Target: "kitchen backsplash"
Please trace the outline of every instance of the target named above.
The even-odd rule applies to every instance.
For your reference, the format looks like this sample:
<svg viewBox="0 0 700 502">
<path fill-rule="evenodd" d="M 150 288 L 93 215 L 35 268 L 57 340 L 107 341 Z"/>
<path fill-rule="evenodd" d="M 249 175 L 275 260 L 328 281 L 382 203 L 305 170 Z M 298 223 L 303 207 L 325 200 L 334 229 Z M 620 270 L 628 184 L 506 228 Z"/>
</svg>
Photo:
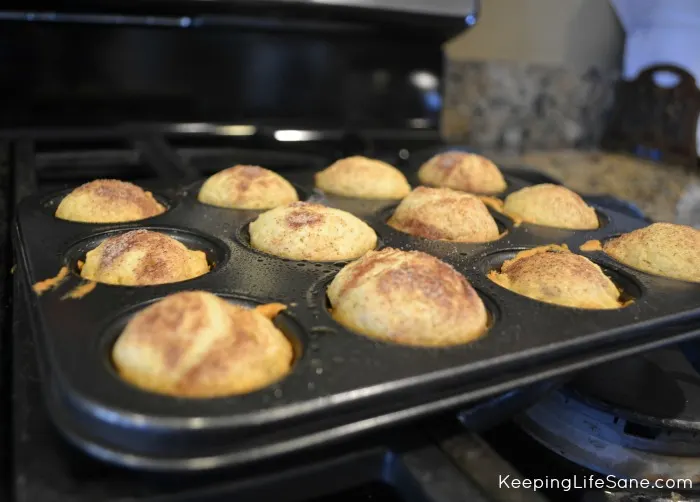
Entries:
<svg viewBox="0 0 700 502">
<path fill-rule="evenodd" d="M 570 148 L 584 148 L 597 146 L 603 133 L 607 115 L 613 102 L 615 85 L 620 73 L 615 70 L 601 70 L 593 67 L 583 72 L 570 68 L 533 63 L 506 61 L 469 61 L 452 59 L 447 55 L 445 67 L 444 107 L 441 126 L 443 135 L 450 142 L 467 143 L 478 148 L 515 150 Z"/>
</svg>

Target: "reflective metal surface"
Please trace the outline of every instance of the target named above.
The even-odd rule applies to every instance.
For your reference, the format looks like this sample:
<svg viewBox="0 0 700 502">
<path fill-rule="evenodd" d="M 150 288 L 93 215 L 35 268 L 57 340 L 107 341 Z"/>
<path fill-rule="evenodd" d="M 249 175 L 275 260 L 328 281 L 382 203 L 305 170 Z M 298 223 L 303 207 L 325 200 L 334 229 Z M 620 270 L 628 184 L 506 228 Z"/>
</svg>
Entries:
<svg viewBox="0 0 700 502">
<path fill-rule="evenodd" d="M 314 5 L 341 5 L 351 7 L 381 9 L 411 12 L 418 12 L 439 15 L 465 17 L 478 11 L 480 0 L 423 0 L 256 0 L 259 2 L 279 2 L 296 3 Z"/>
<path fill-rule="evenodd" d="M 623 444 L 621 437 L 615 430 L 618 423 L 613 416 L 608 416 L 574 399 L 566 399 L 556 392 L 552 397 L 537 404 L 517 419 L 517 423 L 531 436 L 550 450 L 558 453 L 570 461 L 604 475 L 611 475 L 618 479 L 657 480 L 692 480 L 693 485 L 700 483 L 700 460 L 697 456 L 669 455 L 651 451 L 646 451 Z"/>
<path fill-rule="evenodd" d="M 7 128 L 28 125 L 115 125 L 128 122 L 198 122 L 207 121 L 246 124 L 256 121 L 290 122 L 297 130 L 302 123 L 338 126 L 417 128 L 436 128 L 442 104 L 440 94 L 442 57 L 438 40 L 425 39 L 426 33 L 385 34 L 377 27 L 365 25 L 357 31 L 292 34 L 275 31 L 259 31 L 220 28 L 194 29 L 48 23 L 9 23 L 0 23 L 0 65 L 14 70 L 0 74 L 0 102 L 3 112 L 0 123 Z"/>
</svg>

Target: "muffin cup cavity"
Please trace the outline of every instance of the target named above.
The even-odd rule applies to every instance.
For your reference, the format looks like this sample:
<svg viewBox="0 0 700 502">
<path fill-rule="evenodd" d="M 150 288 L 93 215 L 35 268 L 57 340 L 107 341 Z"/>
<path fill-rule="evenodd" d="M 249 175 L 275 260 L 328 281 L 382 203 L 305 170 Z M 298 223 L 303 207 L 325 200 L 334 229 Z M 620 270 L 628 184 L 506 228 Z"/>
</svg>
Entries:
<svg viewBox="0 0 700 502">
<path fill-rule="evenodd" d="M 608 265 L 597 260 L 590 260 L 600 266 L 606 276 L 608 276 L 620 291 L 620 300 L 624 303 L 623 308 L 637 301 L 644 296 L 644 288 L 635 278 L 620 270 L 613 268 Z"/>
<path fill-rule="evenodd" d="M 510 182 L 508 177 L 504 175 L 504 179 L 506 182 L 506 187 L 504 190 L 497 192 L 483 192 L 469 191 L 451 187 L 443 185 L 439 185 L 419 182 L 416 186 L 422 186 L 430 188 L 449 188 L 449 189 L 481 197 L 487 197 L 502 198 L 507 194 L 512 191 L 513 184 Z"/>
<path fill-rule="evenodd" d="M 320 192 L 325 200 L 325 203 L 331 207 L 349 212 L 361 218 L 370 217 L 381 211 L 385 210 L 389 207 L 396 207 L 400 201 L 396 199 L 365 199 L 341 196 L 325 192 Z"/>
<path fill-rule="evenodd" d="M 568 235 L 578 234 L 586 232 L 597 232 L 605 229 L 610 223 L 610 217 L 603 211 L 597 208 L 594 208 L 598 221 L 598 227 L 593 229 L 573 229 L 549 226 L 525 221 L 518 221 L 514 226 L 525 229 L 531 232 L 536 233 L 546 239 L 549 234 L 553 236 L 558 232 L 560 236 L 559 239 Z M 512 221 L 516 219 L 503 213 L 503 216 L 507 218 Z"/>
<path fill-rule="evenodd" d="M 596 207 L 594 207 L 598 220 L 599 223 L 598 230 L 603 230 L 609 226 L 611 221 L 609 216 L 602 210 Z"/>
<path fill-rule="evenodd" d="M 148 226 L 144 227 L 122 228 L 92 234 L 71 244 L 63 254 L 63 262 L 70 272 L 74 275 L 82 278 L 80 274 L 80 262 L 84 263 L 87 253 L 97 247 L 106 239 L 135 230 L 146 230 L 164 234 L 178 241 L 191 250 L 203 251 L 206 255 L 210 269 L 206 276 L 223 267 L 229 261 L 230 253 L 228 246 L 222 241 L 217 238 L 192 230 L 161 226 Z M 170 284 L 181 284 L 204 276 L 200 276 Z M 117 286 L 121 287 L 137 287 L 135 286 Z"/>
<path fill-rule="evenodd" d="M 504 262 L 512 259 L 520 252 L 532 248 L 514 248 L 488 254 L 480 260 L 477 266 L 478 270 L 483 274 L 485 280 L 489 282 L 499 289 L 509 291 L 510 293 L 529 300 L 554 307 L 578 310 L 584 310 L 592 312 L 598 312 L 617 309 L 586 309 L 561 305 L 545 302 L 531 298 L 501 286 L 488 278 L 488 274 L 493 271 L 500 271 Z M 615 285 L 620 292 L 619 300 L 624 304 L 619 308 L 625 308 L 644 296 L 644 288 L 637 279 L 619 269 L 611 267 L 610 265 L 602 261 L 586 257 L 601 268 L 603 272 Z"/>
<path fill-rule="evenodd" d="M 126 387 L 129 391 L 170 400 L 180 400 L 184 399 L 193 401 L 216 400 L 235 398 L 237 395 L 206 398 L 196 397 L 181 397 L 153 392 L 140 388 L 126 381 L 119 375 L 112 358 L 112 353 L 114 345 L 130 320 L 138 313 L 165 297 L 161 297 L 138 305 L 121 313 L 111 320 L 103 329 L 99 335 L 96 348 L 97 354 L 96 360 L 101 362 L 101 377 L 110 380 L 107 385 L 117 385 L 121 387 Z M 247 394 L 252 394 L 264 391 L 284 380 L 289 376 L 304 357 L 305 348 L 308 344 L 308 337 L 301 326 L 286 312 L 282 310 L 272 321 L 275 326 L 288 340 L 292 348 L 294 356 L 287 374 L 280 379 Z M 230 303 L 252 309 L 259 305 L 273 302 L 273 300 L 265 301 L 252 299 L 240 296 L 221 294 L 219 297 Z"/>
<path fill-rule="evenodd" d="M 316 198 L 320 197 L 318 193 L 312 190 L 308 190 L 299 185 L 295 183 L 291 183 L 295 190 L 296 190 L 299 201 L 313 202 L 317 202 Z"/>
<path fill-rule="evenodd" d="M 484 242 L 458 242 L 445 240 L 431 239 L 407 233 L 395 228 L 388 223 L 399 203 L 394 204 L 379 211 L 373 219 L 375 228 L 381 228 L 381 232 L 386 236 L 385 247 L 395 247 L 408 250 L 413 249 L 441 256 L 452 254 L 456 251 L 465 256 L 471 256 L 507 237 L 513 229 L 513 222 L 506 216 L 491 208 L 487 207 L 498 227 L 499 235 L 496 239 Z"/>
<path fill-rule="evenodd" d="M 498 227 L 499 233 L 499 238 L 495 240 L 499 240 L 506 236 L 511 230 L 513 227 L 513 221 L 505 215 L 501 213 L 490 207 L 487 208 L 494 219 Z M 495 242 L 494 240 L 489 242 Z"/>
</svg>

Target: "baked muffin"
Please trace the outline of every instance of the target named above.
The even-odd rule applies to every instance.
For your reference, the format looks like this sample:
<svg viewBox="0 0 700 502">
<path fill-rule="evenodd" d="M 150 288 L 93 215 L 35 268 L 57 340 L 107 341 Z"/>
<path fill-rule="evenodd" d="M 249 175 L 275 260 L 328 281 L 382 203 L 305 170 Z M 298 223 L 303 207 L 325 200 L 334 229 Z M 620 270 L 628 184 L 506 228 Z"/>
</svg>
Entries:
<svg viewBox="0 0 700 502">
<path fill-rule="evenodd" d="M 419 181 L 428 186 L 445 187 L 472 193 L 485 194 L 496 194 L 504 191 L 507 186 L 502 174 L 496 165 L 488 159 L 476 154 L 457 151 L 451 151 L 436 155 L 421 166 L 418 172 Z"/>
<path fill-rule="evenodd" d="M 514 219 L 543 226 L 575 230 L 584 230 L 597 229 L 599 225 L 597 214 L 579 195 L 562 186 L 551 184 L 540 184 L 524 188 L 508 195 L 505 200 L 503 208 L 504 213 Z"/>
<path fill-rule="evenodd" d="M 218 172 L 207 179 L 199 191 L 198 198 L 201 203 L 225 208 L 255 210 L 268 209 L 294 202 L 298 200 L 298 195 L 294 187 L 286 180 L 276 173 L 258 166 L 244 165 L 237 165 Z"/>
<path fill-rule="evenodd" d="M 499 230 L 497 224 L 485 205 L 479 197 L 469 194 L 445 188 L 437 188 L 417 187 L 399 204 L 387 224 L 398 230 L 416 236 L 436 240 L 443 240 L 457 242 L 488 242 L 499 238 Z"/>
<path fill-rule="evenodd" d="M 583 256 L 572 253 L 566 247 L 553 245 L 535 248 L 520 252 L 513 259 L 505 261 L 499 271 L 493 270 L 487 275 L 491 280 L 503 287 L 524 296 L 547 303 L 570 307 L 589 309 L 616 309 L 623 306 L 620 296 L 620 292 L 613 282 L 605 275 L 600 267 Z"/>
<path fill-rule="evenodd" d="M 151 305 L 133 317 L 117 340 L 112 351 L 113 362 L 121 378 L 143 390 L 180 397 L 207 398 L 249 393 L 277 381 L 289 372 L 294 357 L 291 343 L 275 326 L 271 320 L 284 306 L 276 304 L 250 309 L 231 304 L 213 294 L 202 291 L 187 291 L 171 295 Z"/>
<path fill-rule="evenodd" d="M 126 286 L 143 286 L 179 282 L 206 274 L 210 270 L 204 251 L 191 250 L 175 239 L 161 233 L 145 230 L 136 230 L 120 234 L 106 239 L 98 246 L 86 254 L 86 258 L 81 270 L 81 276 L 86 279 L 103 283 Z"/>
<path fill-rule="evenodd" d="M 362 258 L 345 266 L 336 276 L 329 286 L 327 292 L 334 319 L 354 332 L 374 338 L 406 345 L 430 347 L 441 347 L 467 343 L 483 335 L 487 329 L 488 317 L 484 304 L 466 279 L 449 265 L 426 253 L 386 248 L 380 251 L 370 251 Z"/>
<path fill-rule="evenodd" d="M 635 269 L 659 276 L 693 282 L 700 282 L 700 230 L 688 226 L 669 223 L 655 223 L 644 228 L 639 229 L 610 240 L 603 245 L 603 251 L 617 261 Z"/>
<path fill-rule="evenodd" d="M 88 182 L 75 189 L 60 202 L 55 213 L 56 218 L 83 223 L 112 223 L 136 221 L 159 215 L 165 211 L 165 207 L 156 200 L 151 193 L 131 183 L 110 179 L 101 179 Z"/>
<path fill-rule="evenodd" d="M 250 243 L 253 248 L 279 257 L 296 260 L 317 261 L 339 261 L 356 259 L 377 246 L 377 237 L 373 229 L 364 222 L 350 213 L 318 204 L 303 202 L 295 202 L 263 213 L 249 225 Z"/>
<path fill-rule="evenodd" d="M 325 192 L 341 196 L 368 199 L 400 199 L 406 196 L 411 189 L 406 177 L 397 169 L 389 164 L 381 161 L 361 156 L 351 156 L 337 161 L 323 171 L 316 173 L 315 178 L 316 187 Z"/>
</svg>

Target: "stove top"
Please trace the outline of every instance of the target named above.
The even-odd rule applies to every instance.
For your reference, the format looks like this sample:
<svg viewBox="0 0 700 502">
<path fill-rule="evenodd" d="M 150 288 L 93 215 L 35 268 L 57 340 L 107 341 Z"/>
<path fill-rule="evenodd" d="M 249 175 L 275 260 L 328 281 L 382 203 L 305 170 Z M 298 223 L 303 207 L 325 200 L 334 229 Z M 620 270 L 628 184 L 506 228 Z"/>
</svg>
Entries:
<svg viewBox="0 0 700 502">
<path fill-rule="evenodd" d="M 616 500 L 642 496 L 655 499 L 686 496 L 696 500 L 700 486 L 700 376 L 695 362 L 700 348 L 696 342 L 687 342 L 677 346 L 653 351 L 593 367 L 579 373 L 565 386 L 535 404 L 507 425 L 484 433 L 492 446 L 520 469 L 527 478 L 549 481 L 552 488 L 544 491 L 552 500 Z"/>
</svg>

